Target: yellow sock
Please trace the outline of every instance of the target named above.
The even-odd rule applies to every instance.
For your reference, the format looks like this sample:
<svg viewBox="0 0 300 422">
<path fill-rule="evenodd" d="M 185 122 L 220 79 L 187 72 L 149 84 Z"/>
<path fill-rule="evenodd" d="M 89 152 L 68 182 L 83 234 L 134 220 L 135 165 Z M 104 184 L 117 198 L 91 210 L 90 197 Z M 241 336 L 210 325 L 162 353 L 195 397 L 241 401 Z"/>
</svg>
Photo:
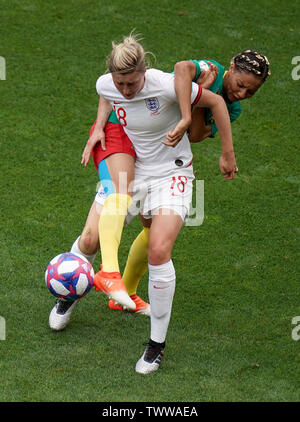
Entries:
<svg viewBox="0 0 300 422">
<path fill-rule="evenodd" d="M 128 294 L 132 295 L 136 293 L 138 285 L 142 277 L 147 270 L 148 266 L 148 250 L 149 228 L 143 228 L 143 229 L 134 241 L 130 249 L 125 268 L 123 276 L 123 280 L 127 289 Z"/>
<path fill-rule="evenodd" d="M 98 226 L 99 230 L 99 237 L 102 259 L 102 270 L 106 272 L 119 272 L 118 251 L 123 230 L 125 217 L 128 209 L 132 201 L 131 197 L 128 195 L 115 193 L 117 194 L 110 194 L 106 200 L 100 217 Z"/>
</svg>

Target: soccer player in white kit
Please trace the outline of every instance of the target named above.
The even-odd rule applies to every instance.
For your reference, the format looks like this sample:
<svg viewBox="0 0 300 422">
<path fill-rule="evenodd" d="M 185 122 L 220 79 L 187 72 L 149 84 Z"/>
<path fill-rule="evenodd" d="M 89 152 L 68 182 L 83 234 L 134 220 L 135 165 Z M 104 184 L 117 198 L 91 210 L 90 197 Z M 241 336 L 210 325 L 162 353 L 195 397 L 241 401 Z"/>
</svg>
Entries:
<svg viewBox="0 0 300 422">
<path fill-rule="evenodd" d="M 147 69 L 137 61 L 141 45 L 131 38 L 130 43 L 132 52 L 115 46 L 110 57 L 111 73 L 103 75 L 99 78 L 96 85 L 97 91 L 101 98 L 114 109 L 118 118 L 136 151 L 135 176 L 133 192 L 133 203 L 137 199 L 141 204 L 139 210 L 146 222 L 148 218 L 152 220 L 149 237 L 148 265 L 149 269 L 149 281 L 148 290 L 151 309 L 151 317 L 150 340 L 144 353 L 135 366 L 138 373 L 146 374 L 157 370 L 163 355 L 175 288 L 175 271 L 171 257 L 173 245 L 188 213 L 192 198 L 192 183 L 193 179 L 192 154 L 189 141 L 185 132 L 191 121 L 191 104 L 208 107 L 215 111 L 215 118 L 222 140 L 223 160 L 227 161 L 226 154 L 232 154 L 229 171 L 234 171 L 235 165 L 229 116 L 223 99 L 193 83 L 191 89 L 191 96 L 189 104 L 182 104 L 180 109 L 174 86 L 174 76 L 155 69 Z M 174 148 L 168 146 L 168 141 L 179 135 L 182 139 Z M 101 281 L 95 275 L 95 286 L 101 290 Z"/>
<path fill-rule="evenodd" d="M 96 87 L 99 95 L 110 101 L 126 133 L 134 145 L 137 157 L 135 164 L 135 175 L 134 190 L 138 190 L 141 185 L 149 188 L 141 214 L 145 216 L 155 209 L 168 205 L 172 207 L 183 206 L 189 208 L 191 197 L 191 183 L 193 178 L 192 155 L 188 138 L 185 132 L 177 148 L 169 148 L 162 143 L 166 140 L 166 133 L 172 130 L 181 119 L 181 115 L 174 87 L 174 76 L 156 69 L 150 69 L 145 71 L 145 81 L 142 89 L 131 99 L 126 99 L 118 90 L 115 85 L 112 74 L 104 75 L 98 79 Z M 193 83 L 192 90 L 192 101 L 196 103 L 201 95 L 201 86 Z M 162 197 L 157 197 L 159 191 Z M 181 214 L 185 217 L 185 211 Z"/>
</svg>

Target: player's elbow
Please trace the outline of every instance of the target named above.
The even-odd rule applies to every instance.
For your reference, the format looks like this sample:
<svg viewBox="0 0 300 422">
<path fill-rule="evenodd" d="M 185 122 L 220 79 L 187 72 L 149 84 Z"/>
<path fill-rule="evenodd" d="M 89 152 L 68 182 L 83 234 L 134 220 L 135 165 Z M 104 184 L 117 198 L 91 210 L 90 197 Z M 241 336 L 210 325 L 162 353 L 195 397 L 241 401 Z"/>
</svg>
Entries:
<svg viewBox="0 0 300 422">
<path fill-rule="evenodd" d="M 189 74 L 191 78 L 191 80 L 194 78 L 195 74 L 195 65 L 193 62 L 189 61 L 185 60 L 187 61 L 181 61 L 176 63 L 174 67 L 174 69 L 175 75 L 180 73 L 183 74 Z"/>
</svg>

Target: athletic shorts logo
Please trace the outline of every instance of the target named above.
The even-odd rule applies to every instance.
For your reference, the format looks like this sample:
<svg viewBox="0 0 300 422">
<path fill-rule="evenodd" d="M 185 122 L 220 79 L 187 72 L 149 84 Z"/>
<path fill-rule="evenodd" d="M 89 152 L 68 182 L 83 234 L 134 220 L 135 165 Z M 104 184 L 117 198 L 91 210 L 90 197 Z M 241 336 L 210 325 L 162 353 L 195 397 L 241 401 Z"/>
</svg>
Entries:
<svg viewBox="0 0 300 422">
<path fill-rule="evenodd" d="M 158 111 L 160 106 L 158 98 L 154 97 L 153 98 L 145 99 L 146 105 L 148 109 L 152 112 L 156 112 Z"/>
</svg>

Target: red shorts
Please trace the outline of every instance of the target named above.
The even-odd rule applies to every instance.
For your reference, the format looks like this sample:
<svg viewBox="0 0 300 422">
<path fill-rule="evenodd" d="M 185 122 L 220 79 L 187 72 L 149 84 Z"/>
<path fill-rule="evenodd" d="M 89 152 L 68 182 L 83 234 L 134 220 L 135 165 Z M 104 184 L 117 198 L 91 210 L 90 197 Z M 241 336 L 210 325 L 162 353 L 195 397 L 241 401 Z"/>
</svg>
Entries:
<svg viewBox="0 0 300 422">
<path fill-rule="evenodd" d="M 103 150 L 100 141 L 96 144 L 92 152 L 94 163 L 98 171 L 99 163 L 104 159 L 110 155 L 116 153 L 126 153 L 131 155 L 136 160 L 136 154 L 131 142 L 127 135 L 125 133 L 121 124 L 107 122 L 104 131 L 105 131 L 106 145 L 106 150 Z M 90 137 L 93 132 L 96 122 L 96 120 L 90 130 Z"/>
</svg>

